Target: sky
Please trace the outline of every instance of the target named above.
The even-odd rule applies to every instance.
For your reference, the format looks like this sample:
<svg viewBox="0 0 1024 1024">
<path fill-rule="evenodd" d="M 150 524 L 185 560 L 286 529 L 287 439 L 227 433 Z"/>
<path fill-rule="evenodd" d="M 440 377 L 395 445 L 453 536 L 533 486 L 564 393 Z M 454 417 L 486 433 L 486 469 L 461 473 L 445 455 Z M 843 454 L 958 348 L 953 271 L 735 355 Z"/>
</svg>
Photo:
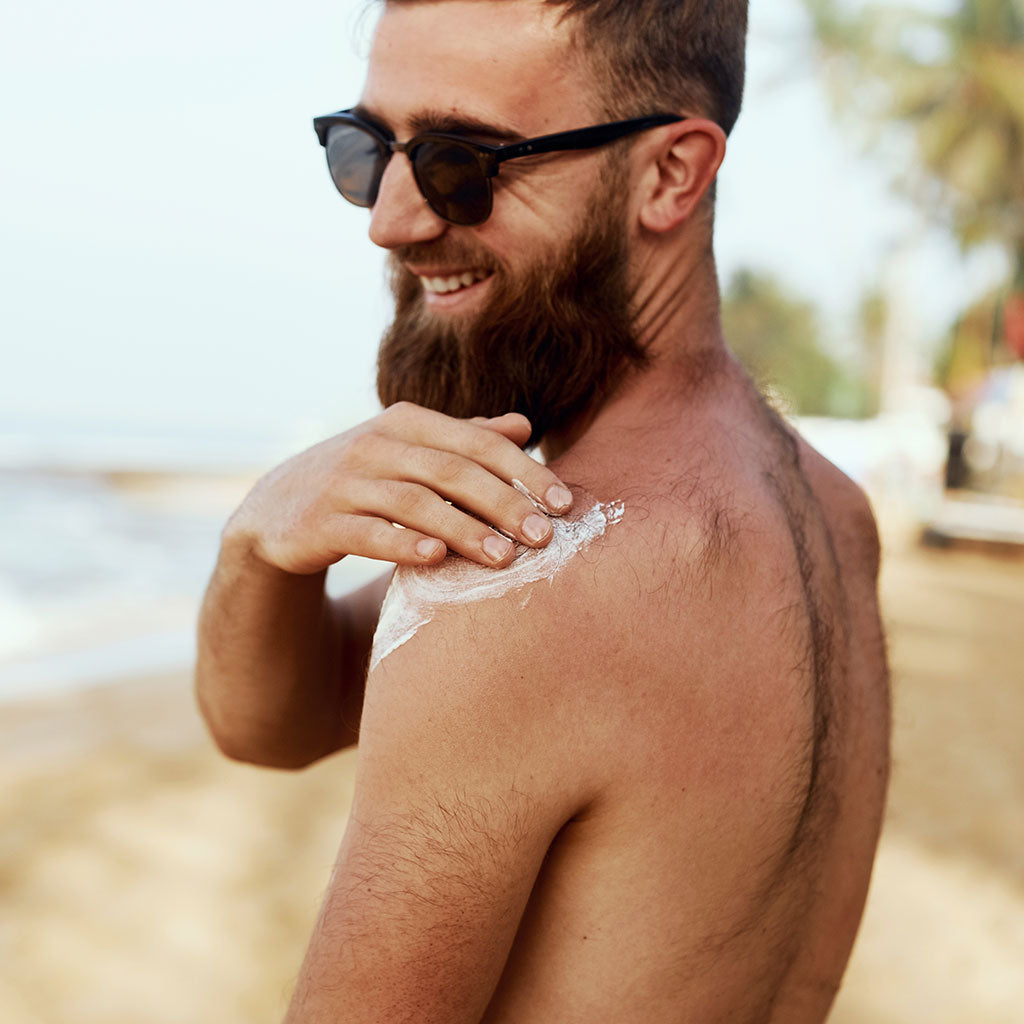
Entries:
<svg viewBox="0 0 1024 1024">
<path fill-rule="evenodd" d="M 0 18 L 0 281 L 0 432 L 56 429 L 68 435 L 104 426 L 127 435 L 162 429 L 197 438 L 250 432 L 304 445 L 374 414 L 373 355 L 388 312 L 381 253 L 366 239 L 367 213 L 349 206 L 334 192 L 310 123 L 312 116 L 351 105 L 359 95 L 373 19 L 364 0 L 297 0 L 287 5 L 249 0 L 91 0 L 37 0 L 5 6 Z M 723 281 L 740 265 L 767 269 L 818 304 L 837 331 L 846 330 L 863 289 L 880 282 L 900 292 L 910 345 L 922 346 L 998 266 L 983 258 L 965 266 L 949 242 L 924 228 L 886 186 L 886 173 L 838 129 L 810 65 L 806 25 L 795 0 L 752 0 L 746 102 L 720 178 L 716 243 Z"/>
</svg>

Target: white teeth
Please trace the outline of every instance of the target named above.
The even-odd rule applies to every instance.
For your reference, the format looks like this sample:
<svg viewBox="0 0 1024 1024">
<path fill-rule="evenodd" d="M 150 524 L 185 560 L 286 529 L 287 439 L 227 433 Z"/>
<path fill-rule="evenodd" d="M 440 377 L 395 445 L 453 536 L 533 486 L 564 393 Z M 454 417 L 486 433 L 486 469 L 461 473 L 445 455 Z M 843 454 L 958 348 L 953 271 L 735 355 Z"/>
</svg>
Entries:
<svg viewBox="0 0 1024 1024">
<path fill-rule="evenodd" d="M 488 275 L 487 271 L 478 270 L 476 271 L 465 271 L 460 274 L 447 277 L 420 277 L 421 281 L 425 290 L 430 293 L 439 294 L 447 294 L 474 285 L 477 281 L 484 280 Z"/>
</svg>

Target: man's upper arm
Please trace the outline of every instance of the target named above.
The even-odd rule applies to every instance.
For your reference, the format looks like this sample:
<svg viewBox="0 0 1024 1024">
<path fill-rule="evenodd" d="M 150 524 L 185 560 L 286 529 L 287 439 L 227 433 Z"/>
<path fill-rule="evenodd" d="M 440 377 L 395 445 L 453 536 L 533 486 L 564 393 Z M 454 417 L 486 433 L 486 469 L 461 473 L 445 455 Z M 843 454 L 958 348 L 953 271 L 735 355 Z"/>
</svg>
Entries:
<svg viewBox="0 0 1024 1024">
<path fill-rule="evenodd" d="M 329 599 L 330 635 L 331 653 L 326 670 L 332 678 L 341 682 L 339 723 L 336 747 L 340 748 L 354 745 L 358 739 L 366 676 L 374 633 L 392 573 L 388 571 L 361 588 L 339 597 Z"/>
<path fill-rule="evenodd" d="M 289 1022 L 479 1021 L 499 978 L 522 913 L 548 847 L 559 828 L 589 800 L 584 767 L 566 737 L 572 732 L 565 663 L 558 651 L 558 629 L 548 614 L 548 601 L 543 594 L 523 610 L 513 598 L 452 607 L 380 663 L 368 682 L 362 721 L 354 805 L 337 864 L 293 1002 Z"/>
</svg>

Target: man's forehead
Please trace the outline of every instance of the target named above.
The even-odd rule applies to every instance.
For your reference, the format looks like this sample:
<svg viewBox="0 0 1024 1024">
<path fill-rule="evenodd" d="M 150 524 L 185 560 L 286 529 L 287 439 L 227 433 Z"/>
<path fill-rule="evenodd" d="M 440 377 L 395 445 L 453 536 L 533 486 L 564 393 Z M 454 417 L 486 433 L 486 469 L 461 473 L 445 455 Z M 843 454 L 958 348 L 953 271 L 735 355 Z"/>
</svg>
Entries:
<svg viewBox="0 0 1024 1024">
<path fill-rule="evenodd" d="M 394 0 L 386 4 L 376 30 L 360 106 L 386 122 L 400 137 L 427 128 L 438 130 L 457 128 L 460 120 L 498 129 L 497 135 L 513 138 L 560 130 L 586 123 L 591 108 L 589 75 L 572 44 L 571 27 L 560 18 L 560 9 L 538 0 Z"/>
</svg>

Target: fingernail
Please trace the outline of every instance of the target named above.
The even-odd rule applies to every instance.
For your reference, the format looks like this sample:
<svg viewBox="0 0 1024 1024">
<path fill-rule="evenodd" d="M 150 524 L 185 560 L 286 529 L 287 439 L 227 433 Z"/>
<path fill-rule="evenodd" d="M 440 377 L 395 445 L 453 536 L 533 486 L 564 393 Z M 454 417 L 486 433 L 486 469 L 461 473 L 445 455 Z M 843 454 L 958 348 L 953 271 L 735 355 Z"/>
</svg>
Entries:
<svg viewBox="0 0 1024 1024">
<path fill-rule="evenodd" d="M 547 536 L 551 528 L 548 520 L 543 516 L 536 513 L 531 513 L 524 521 L 522 525 L 522 533 L 527 540 L 533 543 L 539 543 Z"/>
<path fill-rule="evenodd" d="M 416 551 L 419 556 L 425 559 L 436 557 L 439 553 L 442 546 L 440 540 L 424 538 L 417 542 L 416 547 Z"/>
<path fill-rule="evenodd" d="M 545 493 L 545 502 L 548 507 L 554 510 L 563 510 L 569 507 L 572 502 L 572 493 L 565 487 L 558 484 L 554 484 L 549 487 Z"/>
<path fill-rule="evenodd" d="M 499 561 L 506 557 L 512 549 L 511 543 L 507 540 L 497 535 L 489 535 L 483 542 L 483 548 L 488 557 L 495 561 Z"/>
</svg>

